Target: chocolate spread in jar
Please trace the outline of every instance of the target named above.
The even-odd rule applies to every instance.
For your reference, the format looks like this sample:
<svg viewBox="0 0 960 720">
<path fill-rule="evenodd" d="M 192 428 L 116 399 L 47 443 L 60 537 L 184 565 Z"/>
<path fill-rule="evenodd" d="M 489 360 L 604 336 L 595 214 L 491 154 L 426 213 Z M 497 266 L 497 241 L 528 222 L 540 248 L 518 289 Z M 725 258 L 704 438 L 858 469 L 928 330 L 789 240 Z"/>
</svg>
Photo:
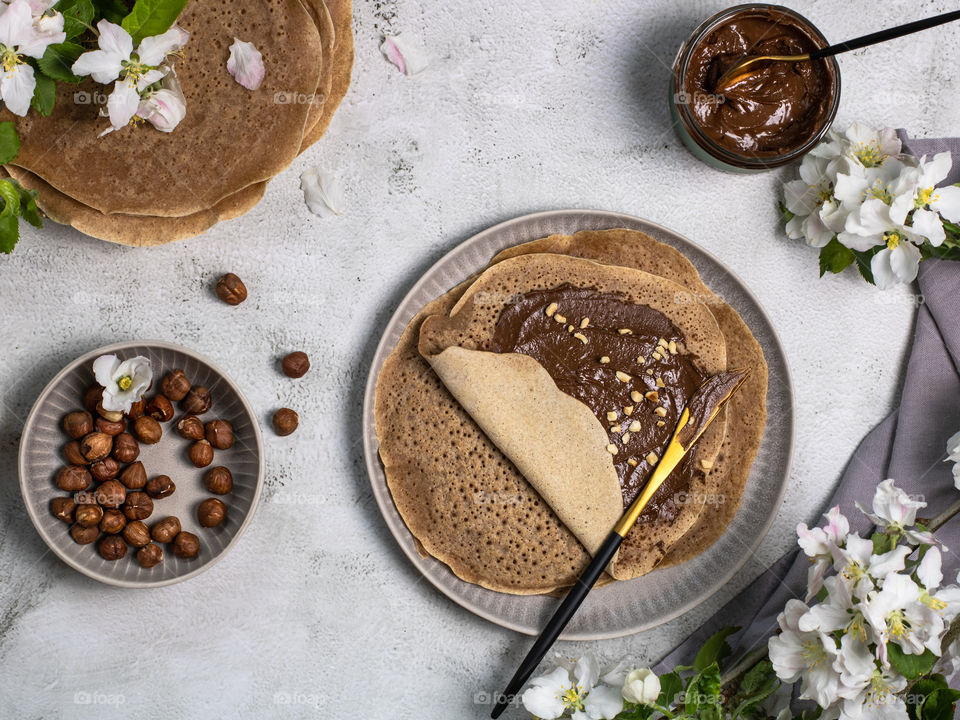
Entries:
<svg viewBox="0 0 960 720">
<path fill-rule="evenodd" d="M 625 300 L 617 295 L 566 285 L 554 289 L 524 293 L 501 312 L 489 350 L 495 352 L 515 352 L 533 357 L 546 369 L 560 390 L 586 404 L 608 432 L 608 442 L 618 450 L 612 457 L 619 479 L 626 508 L 641 491 L 656 463 L 647 459 L 651 452 L 659 458 L 669 443 L 686 403 L 706 378 L 683 350 L 684 338 L 668 318 L 657 310 Z M 694 473 L 698 471 L 688 455 L 655 495 L 640 518 L 670 521 L 677 513 L 674 496 L 687 490 Z"/>
<path fill-rule="evenodd" d="M 716 89 L 716 82 L 725 71 L 746 56 L 803 54 L 822 47 L 811 31 L 794 18 L 772 9 L 748 9 L 727 18 L 700 41 L 691 51 L 683 82 L 684 90 L 697 124 L 712 141 L 729 150 L 754 156 L 777 156 L 786 154 L 801 146 L 821 129 L 829 116 L 834 90 L 833 67 L 824 61 L 774 62 L 756 63 L 748 76 L 724 88 Z"/>
</svg>

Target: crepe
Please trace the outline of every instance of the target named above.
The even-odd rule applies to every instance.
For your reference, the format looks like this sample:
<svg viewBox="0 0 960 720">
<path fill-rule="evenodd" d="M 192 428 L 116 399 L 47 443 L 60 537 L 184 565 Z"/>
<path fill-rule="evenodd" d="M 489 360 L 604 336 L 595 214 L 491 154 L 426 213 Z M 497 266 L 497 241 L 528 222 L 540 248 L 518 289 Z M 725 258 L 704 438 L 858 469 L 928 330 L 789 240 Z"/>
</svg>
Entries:
<svg viewBox="0 0 960 720">
<path fill-rule="evenodd" d="M 508 366 L 493 353 L 476 352 L 471 358 L 460 352 L 456 358 L 447 357 L 451 348 L 487 349 L 501 311 L 524 293 L 567 285 L 616 294 L 633 303 L 649 307 L 671 320 L 685 339 L 685 353 L 693 358 L 703 374 L 711 375 L 726 368 L 724 340 L 713 316 L 703 304 L 675 302 L 683 288 L 667 279 L 630 268 L 605 265 L 559 255 L 534 254 L 503 261 L 486 270 L 469 288 L 448 316 L 435 315 L 423 321 L 419 347 L 445 384 L 499 449 L 506 455 L 591 553 L 597 550 L 622 513 L 626 502 L 613 496 L 612 506 L 595 502 L 603 470 L 613 471 L 606 430 L 588 407 L 577 401 L 561 406 L 561 400 L 571 400 L 546 377 L 552 393 L 541 389 L 525 412 L 517 393 L 518 376 L 525 371 L 516 364 Z M 626 552 L 612 563 L 609 571 L 617 580 L 636 577 L 652 570 L 672 544 L 691 528 L 704 506 L 677 469 L 671 476 L 670 488 L 689 496 L 691 501 L 648 506 L 630 533 Z M 715 421 L 694 449 L 691 482 L 703 483 L 699 462 L 712 467 L 723 438 L 724 420 Z M 577 405 L 592 423 L 594 432 L 581 431 L 578 438 L 566 433 L 557 447 L 568 446 L 568 453 L 538 447 L 547 441 L 541 435 L 558 432 L 557 427 L 545 428 L 545 417 L 557 417 L 556 425 L 578 427 Z M 595 473 L 584 473 L 569 456 L 578 452 L 601 466 Z M 488 397 L 486 405 L 465 404 L 462 397 L 479 394 Z M 490 413 L 501 407 L 507 423 Z M 614 488 L 619 484 L 612 472 Z"/>
<path fill-rule="evenodd" d="M 402 518 L 423 552 L 447 564 L 458 577 L 492 590 L 519 595 L 548 593 L 573 584 L 591 556 L 504 455 L 494 446 L 458 402 L 452 397 L 417 349 L 420 327 L 427 315 L 448 313 L 468 286 L 467 282 L 426 305 L 410 322 L 378 374 L 375 397 L 375 425 L 387 482 Z"/>
<path fill-rule="evenodd" d="M 721 536 L 739 508 L 751 467 L 760 445 L 766 422 L 766 402 L 768 371 L 762 348 L 737 312 L 709 289 L 702 281 L 695 267 L 681 252 L 641 232 L 623 229 L 600 231 L 581 231 L 572 236 L 555 235 L 506 249 L 493 258 L 493 263 L 529 253 L 559 253 L 601 262 L 639 268 L 671 278 L 686 288 L 688 294 L 679 296 L 685 301 L 704 303 L 714 315 L 725 338 L 728 367 L 749 368 L 751 373 L 742 387 L 726 405 L 727 425 L 722 448 L 708 476 L 704 493 L 710 500 L 708 511 L 703 513 L 681 541 L 675 544 L 661 564 L 667 566 L 679 564 L 703 552 Z"/>
<path fill-rule="evenodd" d="M 571 585 L 589 560 L 587 553 L 519 473 L 491 443 L 440 382 L 414 346 L 425 316 L 448 313 L 469 286 L 470 280 L 427 305 L 411 321 L 378 376 L 375 401 L 376 428 L 388 483 L 396 501 L 399 493 L 409 495 L 397 505 L 420 550 L 448 564 L 457 576 L 491 589 L 518 594 L 550 593 Z M 750 379 L 728 404 L 725 440 L 709 475 L 710 489 L 722 488 L 724 503 L 710 506 L 660 564 L 680 563 L 704 550 L 720 536 L 735 512 L 764 430 L 767 375 L 762 350 L 739 315 L 719 299 L 701 282 L 696 269 L 680 252 L 637 231 L 620 229 L 546 238 L 504 250 L 493 262 L 527 253 L 557 252 L 640 269 L 668 277 L 683 286 L 691 301 L 706 301 L 725 336 L 729 367 L 751 367 Z M 471 496 L 482 498 L 516 497 L 516 504 L 498 507 L 499 515 L 484 503 L 450 507 L 450 495 Z M 631 533 L 620 550 L 621 559 L 642 552 Z M 435 456 L 425 449 L 449 432 L 449 447 Z M 457 520 L 452 527 L 443 522 L 450 515 Z M 707 486 L 690 490 L 707 495 Z"/>
<path fill-rule="evenodd" d="M 226 198 L 209 209 L 178 218 L 141 216 L 118 213 L 107 215 L 89 207 L 60 192 L 34 174 L 14 166 L 7 166 L 8 173 L 20 181 L 24 186 L 39 191 L 38 204 L 45 214 L 56 222 L 71 225 L 88 235 L 109 241 L 132 246 L 153 246 L 192 237 L 204 232 L 218 222 L 242 215 L 257 204 L 265 192 L 267 181 L 253 184 Z M 317 95 L 308 115 L 308 125 L 315 114 L 309 138 L 305 136 L 300 149 L 301 153 L 324 133 L 349 86 L 353 52 L 350 0 L 334 0 L 330 4 L 337 17 L 332 18 L 322 0 L 303 0 L 317 24 L 324 50 L 324 86 L 330 88 L 322 98 Z"/>
<path fill-rule="evenodd" d="M 45 119 L 33 113 L 23 118 L 14 118 L 22 143 L 16 163 L 70 197 L 100 212 L 179 217 L 207 210 L 234 192 L 276 175 L 291 163 L 300 147 L 311 105 L 307 102 L 282 102 L 283 98 L 307 98 L 316 91 L 320 78 L 321 50 L 319 32 L 299 0 L 264 0 L 252 3 L 223 0 L 192 0 L 177 22 L 192 34 L 183 59 L 175 65 L 189 110 L 174 134 L 129 129 L 97 137 L 107 121 L 98 117 L 98 105 L 74 103 L 75 92 L 100 92 L 104 89 L 87 78 L 79 87 L 61 83 L 54 111 Z M 252 92 L 236 83 L 224 66 L 233 37 L 254 39 L 269 66 L 262 87 Z"/>
</svg>

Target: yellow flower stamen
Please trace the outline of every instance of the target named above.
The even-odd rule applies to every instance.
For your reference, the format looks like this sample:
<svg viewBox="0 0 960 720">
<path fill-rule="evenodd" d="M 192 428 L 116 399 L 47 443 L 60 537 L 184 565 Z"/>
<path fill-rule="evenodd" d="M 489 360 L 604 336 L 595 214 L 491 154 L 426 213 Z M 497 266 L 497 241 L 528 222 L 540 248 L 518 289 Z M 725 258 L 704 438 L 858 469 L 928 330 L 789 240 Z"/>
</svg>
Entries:
<svg viewBox="0 0 960 720">
<path fill-rule="evenodd" d="M 854 148 L 854 154 L 865 167 L 873 167 L 881 165 L 886 158 L 880 148 L 878 143 L 858 143 Z"/>
<path fill-rule="evenodd" d="M 12 49 L 5 46 L 0 45 L 0 61 L 2 61 L 4 71 L 9 72 L 13 71 L 19 65 L 24 63 L 23 58 Z"/>
<path fill-rule="evenodd" d="M 123 391 L 129 390 L 132 385 L 132 378 L 129 376 L 124 376 L 119 379 L 117 383 L 119 388 Z"/>
<path fill-rule="evenodd" d="M 897 610 L 888 617 L 887 623 L 891 636 L 896 639 L 907 638 L 910 634 L 910 629 L 909 624 L 905 623 L 902 610 Z"/>
<path fill-rule="evenodd" d="M 803 643 L 800 653 L 808 669 L 812 670 L 826 659 L 826 652 L 821 643 L 813 640 Z"/>
<path fill-rule="evenodd" d="M 939 612 L 946 608 L 947 604 L 943 601 L 931 596 L 927 590 L 923 590 L 919 598 L 920 602 L 931 609 Z"/>
<path fill-rule="evenodd" d="M 576 711 L 583 711 L 584 707 L 584 695 L 582 686 L 576 685 L 565 690 L 561 685 L 561 691 L 558 696 L 567 708 Z"/>
<path fill-rule="evenodd" d="M 883 239 L 888 248 L 892 250 L 898 247 L 902 239 L 899 232 L 895 231 L 891 231 L 886 233 L 885 232 Z"/>
</svg>

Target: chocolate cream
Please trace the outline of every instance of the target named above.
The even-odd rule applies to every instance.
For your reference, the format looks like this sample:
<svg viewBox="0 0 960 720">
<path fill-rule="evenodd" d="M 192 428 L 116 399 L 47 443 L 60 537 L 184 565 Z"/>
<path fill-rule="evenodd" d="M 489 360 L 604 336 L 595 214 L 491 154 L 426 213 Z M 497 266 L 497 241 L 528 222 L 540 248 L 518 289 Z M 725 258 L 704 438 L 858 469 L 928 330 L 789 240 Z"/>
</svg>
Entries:
<svg viewBox="0 0 960 720">
<path fill-rule="evenodd" d="M 724 88 L 716 88 L 717 81 L 724 72 L 746 56 L 803 54 L 818 49 L 821 45 L 810 30 L 791 17 L 771 9 L 749 9 L 731 16 L 715 28 L 692 49 L 683 81 L 683 87 L 697 124 L 712 141 L 735 153 L 756 156 L 781 156 L 801 146 L 821 129 L 828 118 L 833 97 L 833 68 L 825 61 L 776 62 L 756 63 L 748 76 Z"/>
<path fill-rule="evenodd" d="M 533 357 L 546 369 L 560 390 L 586 404 L 608 431 L 609 450 L 617 450 L 612 456 L 621 486 L 625 508 L 641 491 L 672 436 L 685 405 L 706 378 L 687 354 L 680 352 L 685 338 L 665 315 L 649 307 L 627 301 L 617 295 L 563 285 L 554 289 L 524 293 L 500 313 L 489 351 L 519 353 Z M 688 455 L 656 494 L 642 516 L 669 520 L 676 515 L 674 496 L 687 490 L 694 473 L 698 471 Z"/>
</svg>

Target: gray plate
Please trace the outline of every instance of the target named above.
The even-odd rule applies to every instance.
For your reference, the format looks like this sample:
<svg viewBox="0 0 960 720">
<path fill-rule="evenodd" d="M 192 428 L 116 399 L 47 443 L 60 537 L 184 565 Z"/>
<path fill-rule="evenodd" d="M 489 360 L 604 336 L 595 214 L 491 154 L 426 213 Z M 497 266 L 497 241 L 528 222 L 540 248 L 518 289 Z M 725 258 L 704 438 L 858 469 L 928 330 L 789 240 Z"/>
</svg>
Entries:
<svg viewBox="0 0 960 720">
<path fill-rule="evenodd" d="M 705 552 L 681 566 L 657 570 L 643 577 L 593 590 L 561 637 L 567 640 L 593 640 L 620 636 L 652 628 L 686 612 L 718 591 L 746 561 L 766 534 L 779 509 L 788 479 L 794 436 L 793 393 L 785 354 L 770 320 L 755 297 L 725 265 L 687 239 L 666 228 L 632 216 L 603 211 L 565 210 L 531 214 L 501 223 L 468 239 L 439 260 L 410 290 L 388 323 L 374 357 L 364 397 L 363 428 L 366 463 L 376 499 L 388 526 L 406 554 L 429 581 L 458 604 L 499 625 L 535 636 L 556 607 L 557 600 L 543 596 L 517 596 L 492 591 L 458 579 L 443 562 L 421 557 L 391 498 L 379 457 L 374 425 L 374 394 L 377 375 L 409 321 L 424 305 L 485 267 L 499 250 L 552 234 L 623 227 L 643 231 L 659 241 L 677 248 L 695 265 L 707 285 L 740 313 L 762 346 L 769 366 L 768 413 L 765 435 L 750 474 L 740 508 L 723 536 Z"/>
<path fill-rule="evenodd" d="M 259 500 L 263 475 L 262 439 L 254 412 L 236 385 L 209 360 L 184 347 L 158 341 L 117 343 L 88 353 L 70 363 L 46 387 L 34 405 L 24 427 L 19 454 L 20 485 L 27 512 L 44 541 L 64 562 L 82 573 L 103 583 L 125 587 L 153 587 L 171 584 L 193 577 L 217 562 L 235 544 L 252 517 Z M 84 390 L 95 383 L 91 363 L 102 354 L 117 354 L 122 360 L 141 355 L 151 360 L 155 389 L 168 370 L 181 368 L 194 385 L 207 385 L 213 397 L 212 409 L 201 417 L 204 421 L 219 418 L 232 422 L 236 442 L 230 450 L 217 451 L 211 467 L 222 464 L 230 469 L 235 483 L 231 493 L 220 497 L 228 507 L 227 519 L 217 528 L 200 528 L 195 510 L 202 500 L 212 496 L 203 486 L 202 477 L 208 468 L 196 469 L 186 456 L 190 443 L 175 432 L 175 423 L 182 414 L 178 408 L 173 420 L 163 424 L 163 438 L 153 446 L 141 444 L 140 458 L 150 478 L 165 473 L 177 484 L 174 495 L 154 501 L 154 512 L 145 522 L 149 525 L 168 516 L 178 516 L 183 529 L 199 536 L 201 549 L 196 559 L 175 558 L 170 545 L 164 545 L 164 561 L 150 569 L 144 569 L 136 562 L 134 548 L 129 548 L 125 557 L 115 562 L 102 559 L 95 544 L 78 546 L 69 535 L 69 526 L 52 515 L 49 504 L 54 497 L 68 495 L 56 487 L 53 476 L 65 463 L 61 450 L 69 439 L 61 429 L 61 420 L 66 413 L 83 407 Z"/>
</svg>

